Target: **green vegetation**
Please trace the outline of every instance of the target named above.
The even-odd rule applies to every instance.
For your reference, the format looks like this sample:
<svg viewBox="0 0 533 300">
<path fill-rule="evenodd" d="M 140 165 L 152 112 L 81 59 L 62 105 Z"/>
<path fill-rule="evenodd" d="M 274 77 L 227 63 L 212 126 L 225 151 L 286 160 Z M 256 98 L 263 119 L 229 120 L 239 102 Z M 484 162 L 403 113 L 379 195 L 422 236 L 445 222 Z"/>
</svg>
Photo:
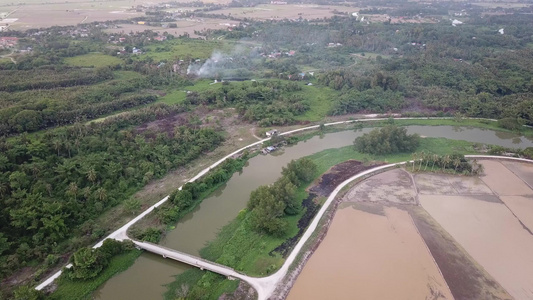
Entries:
<svg viewBox="0 0 533 300">
<path fill-rule="evenodd" d="M 407 128 L 391 125 L 372 130 L 370 133 L 367 133 L 355 139 L 354 144 L 356 150 L 362 153 L 366 153 L 379 155 L 414 151 L 419 145 L 420 136 L 417 134 L 407 135 Z"/>
<path fill-rule="evenodd" d="M 139 250 L 134 249 L 127 252 L 116 256 L 111 259 L 108 266 L 97 276 L 88 280 L 78 281 L 74 281 L 64 277 L 59 278 L 57 289 L 49 297 L 49 299 L 55 299 L 59 300 L 68 299 L 76 300 L 77 299 L 81 300 L 86 299 L 100 286 L 113 276 L 128 269 L 143 252 Z"/>
<path fill-rule="evenodd" d="M 297 188 L 313 179 L 313 175 L 316 169 L 316 165 L 310 159 L 302 158 L 288 164 L 286 168 L 283 168 L 282 177 L 273 184 L 269 186 L 261 186 L 251 193 L 247 208 L 251 215 L 250 220 L 250 226 L 259 233 L 264 232 L 276 236 L 281 236 L 286 235 L 288 223 L 282 217 L 296 215 L 301 211 L 301 205 L 296 193 Z"/>
<path fill-rule="evenodd" d="M 222 43 L 218 41 L 205 41 L 193 39 L 173 39 L 161 44 L 155 44 L 145 47 L 146 54 L 139 56 L 143 59 L 149 58 L 155 61 L 168 61 L 180 59 L 189 61 L 191 59 L 205 59 L 209 58 L 215 49 L 221 49 Z"/>
<path fill-rule="evenodd" d="M 296 92 L 295 94 L 300 96 L 308 102 L 310 108 L 302 114 L 295 116 L 295 120 L 300 121 L 309 121 L 314 122 L 322 120 L 331 113 L 334 98 L 337 96 L 337 92 L 327 87 L 311 86 L 303 86 L 301 92 Z"/>
<path fill-rule="evenodd" d="M 65 58 L 65 63 L 72 66 L 81 67 L 92 67 L 96 68 L 103 67 L 109 67 L 119 65 L 123 63 L 123 61 L 116 57 L 100 53 L 90 53 L 88 54 Z"/>
<path fill-rule="evenodd" d="M 252 122 L 255 121 L 261 126 L 266 127 L 276 125 L 283 125 L 295 123 L 295 116 L 301 115 L 310 109 L 309 100 L 305 99 L 302 95 L 297 93 L 301 91 L 303 87 L 294 82 L 288 82 L 269 80 L 258 82 L 243 82 L 238 84 L 226 82 L 214 89 L 207 90 L 200 92 L 193 92 L 188 94 L 186 103 L 192 105 L 209 105 L 219 107 L 231 106 L 235 107 L 244 120 Z"/>
<path fill-rule="evenodd" d="M 189 299 L 219 299 L 222 294 L 234 292 L 237 288 L 240 280 L 228 280 L 223 276 L 210 272 L 203 271 L 195 268 L 186 271 L 178 276 L 175 277 L 178 279 L 167 285 L 168 289 L 164 296 L 164 300 Z"/>
<path fill-rule="evenodd" d="M 444 171 L 450 171 L 454 173 L 473 175 L 477 175 L 481 174 L 483 170 L 483 166 L 478 164 L 476 159 L 471 163 L 465 158 L 463 154 L 439 155 L 422 152 L 413 154 L 413 160 L 411 164 L 411 171 L 431 171 L 437 170 Z"/>
<path fill-rule="evenodd" d="M 149 130 L 134 127 L 159 118 L 175 115 L 182 109 L 159 104 L 145 109 L 114 117 L 99 123 L 92 123 L 87 126 L 80 124 L 48 131 L 31 139 L 24 135 L 0 140 L 0 181 L 2 205 L 0 209 L 1 237 L 7 247 L 1 247 L 0 274 L 5 276 L 28 264 L 41 262 L 49 254 L 59 255 L 96 241 L 106 233 L 107 228 L 102 228 L 92 220 L 111 207 L 121 203 L 153 178 L 160 178 L 169 171 L 186 163 L 213 149 L 223 141 L 222 134 L 210 128 L 199 128 L 176 126 L 168 132 L 156 128 Z"/>
</svg>

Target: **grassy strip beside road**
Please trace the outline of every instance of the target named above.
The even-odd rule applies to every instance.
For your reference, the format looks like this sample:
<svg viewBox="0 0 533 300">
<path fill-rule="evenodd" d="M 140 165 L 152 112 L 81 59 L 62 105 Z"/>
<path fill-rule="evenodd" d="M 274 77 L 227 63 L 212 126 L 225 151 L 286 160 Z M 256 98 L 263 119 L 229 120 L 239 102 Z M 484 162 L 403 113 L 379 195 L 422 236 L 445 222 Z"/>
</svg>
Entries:
<svg viewBox="0 0 533 300">
<path fill-rule="evenodd" d="M 298 231 L 298 222 L 305 212 L 304 208 L 299 214 L 284 218 L 289 224 L 289 229 L 283 237 L 276 237 L 254 231 L 249 224 L 251 213 L 243 209 L 236 218 L 222 229 L 215 239 L 205 248 L 200 251 L 202 257 L 228 266 L 252 276 L 265 276 L 273 273 L 283 264 L 284 260 L 278 253 L 270 253 L 287 240 L 296 235 Z M 406 153 L 377 156 L 355 152 L 352 145 L 342 148 L 326 150 L 309 156 L 317 165 L 317 170 L 314 175 L 314 182 L 325 172 L 333 166 L 346 160 L 353 159 L 366 162 L 381 161 L 390 163 L 410 160 L 413 153 Z M 191 270 L 190 273 L 194 273 L 197 278 L 201 272 L 203 274 L 198 281 L 192 283 L 187 272 L 176 277 L 176 281 L 169 285 L 169 291 L 165 294 L 166 299 L 172 299 L 182 291 L 185 285 L 192 295 L 203 295 L 205 299 L 215 299 L 220 295 L 219 291 L 228 285 L 230 281 L 221 279 L 220 277 L 210 273 L 198 270 Z M 427 138 L 422 140 L 415 152 L 422 152 L 438 154 L 448 154 L 453 153 L 468 154 L 475 153 L 472 142 L 458 141 L 439 138 Z M 308 195 L 306 189 L 313 184 L 310 183 L 299 188 L 297 192 L 299 201 L 303 201 Z"/>
</svg>

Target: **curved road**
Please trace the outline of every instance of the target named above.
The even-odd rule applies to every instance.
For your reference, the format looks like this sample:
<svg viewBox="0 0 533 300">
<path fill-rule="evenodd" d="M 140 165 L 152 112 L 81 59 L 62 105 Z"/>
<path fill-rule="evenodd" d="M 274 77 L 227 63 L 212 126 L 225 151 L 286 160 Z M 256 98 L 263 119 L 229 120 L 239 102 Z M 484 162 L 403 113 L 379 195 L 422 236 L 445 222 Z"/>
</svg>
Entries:
<svg viewBox="0 0 533 300">
<path fill-rule="evenodd" d="M 207 270 L 213 268 L 213 271 L 230 277 L 235 277 L 244 280 L 257 290 L 259 300 L 267 299 L 272 295 L 278 284 L 288 272 L 289 267 L 294 261 L 300 250 L 316 228 L 319 221 L 338 193 L 341 189 L 352 181 L 368 174 L 398 165 L 405 164 L 406 162 L 401 163 L 390 164 L 367 170 L 348 179 L 339 185 L 331 194 L 315 217 L 310 225 L 281 268 L 275 273 L 267 277 L 261 278 L 250 277 L 236 272 L 232 269 L 228 267 L 222 268 L 220 265 L 208 262 L 200 258 L 197 260 L 202 260 Z M 130 239 L 127 235 L 128 228 L 168 200 L 168 195 L 161 200 L 115 231 L 92 247 L 97 248 L 101 246 L 104 240 L 111 238 L 118 240 L 123 240 Z M 271 138 L 266 138 L 241 148 L 229 154 L 202 171 L 187 182 L 193 182 L 204 175 L 212 169 L 236 154 L 269 140 Z M 377 121 L 387 120 L 389 118 L 370 118 L 355 120 L 343 121 L 324 124 L 326 126 L 330 126 L 360 122 Z M 50 284 L 62 274 L 60 270 L 40 284 L 34 289 L 41 290 Z M 284 132 L 280 134 L 284 136 L 308 130 L 319 128 L 320 124 Z M 453 119 L 451 118 L 393 118 L 399 120 L 428 119 Z M 466 157 L 487 158 L 496 156 L 479 156 L 475 155 Z M 176 253 L 172 250 L 166 249 L 173 254 L 166 255 L 170 258 Z M 180 261 L 187 263 L 187 258 L 180 256 Z M 519 160 L 533 162 L 529 160 L 513 158 Z M 69 268 L 73 266 L 70 264 L 65 267 Z M 155 251 L 161 251 L 153 248 L 149 248 Z M 507 159 L 513 159 L 508 157 L 501 157 Z M 137 244 L 143 242 L 133 241 Z"/>
</svg>

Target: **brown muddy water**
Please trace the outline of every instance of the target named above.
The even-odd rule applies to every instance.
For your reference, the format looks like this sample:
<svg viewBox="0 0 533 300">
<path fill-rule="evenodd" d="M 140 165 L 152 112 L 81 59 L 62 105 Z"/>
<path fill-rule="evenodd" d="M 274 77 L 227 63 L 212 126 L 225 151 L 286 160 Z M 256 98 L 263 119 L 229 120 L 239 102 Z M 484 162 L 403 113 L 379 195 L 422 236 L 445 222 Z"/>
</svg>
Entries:
<svg viewBox="0 0 533 300">
<path fill-rule="evenodd" d="M 533 299 L 533 235 L 525 229 L 519 221 L 504 204 L 495 200 L 495 196 L 472 197 L 466 196 L 420 195 L 421 204 L 439 224 L 458 241 L 473 258 L 506 289 L 508 293 L 516 299 Z"/>
<path fill-rule="evenodd" d="M 516 299 L 533 299 L 533 232 L 533 191 L 528 185 L 529 175 L 533 173 L 533 165 L 517 162 L 489 160 L 483 160 L 479 162 L 484 166 L 485 174 L 480 178 L 494 194 L 453 194 L 436 191 L 418 196 L 423 208 L 511 295 Z M 417 186 L 421 182 L 417 175 Z"/>
<path fill-rule="evenodd" d="M 288 300 L 314 299 L 454 299 L 437 267 L 430 253 L 407 212 L 393 207 L 383 207 L 383 214 L 368 213 L 350 206 L 337 211 L 326 237 L 305 266 L 288 296 Z"/>
<path fill-rule="evenodd" d="M 310 155 L 323 150 L 351 145 L 356 137 L 372 129 L 364 129 L 358 132 L 348 131 L 327 134 L 322 137 L 315 137 L 282 150 L 272 155 L 262 155 L 252 158 L 240 174 L 235 174 L 226 185 L 217 190 L 212 196 L 206 199 L 192 212 L 176 225 L 176 229 L 168 233 L 162 244 L 168 247 L 196 255 L 201 248 L 209 241 L 213 239 L 220 228 L 237 216 L 238 212 L 246 206 L 250 192 L 260 185 L 272 183 L 280 176 L 281 170 L 290 160 Z M 180 274 L 190 267 L 173 261 L 160 259 L 148 263 L 150 254 L 143 254 L 132 267 L 111 279 L 93 294 L 93 299 L 161 299 L 166 289 L 163 285 L 173 281 L 172 275 Z M 407 126 L 408 132 L 430 137 L 441 137 L 518 148 L 533 147 L 533 141 L 526 138 L 510 134 L 503 135 L 494 131 L 481 129 L 447 126 Z"/>
</svg>

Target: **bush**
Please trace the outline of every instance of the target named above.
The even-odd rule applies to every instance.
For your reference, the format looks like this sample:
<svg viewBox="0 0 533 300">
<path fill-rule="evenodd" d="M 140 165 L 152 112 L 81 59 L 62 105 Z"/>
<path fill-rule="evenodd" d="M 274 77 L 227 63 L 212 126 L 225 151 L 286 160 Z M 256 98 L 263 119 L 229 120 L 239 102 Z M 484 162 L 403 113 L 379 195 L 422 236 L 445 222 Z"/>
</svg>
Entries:
<svg viewBox="0 0 533 300">
<path fill-rule="evenodd" d="M 525 123 L 525 120 L 524 120 L 520 118 L 505 118 L 504 119 L 500 119 L 497 123 L 499 127 L 510 130 L 516 131 L 520 131 Z"/>
</svg>

